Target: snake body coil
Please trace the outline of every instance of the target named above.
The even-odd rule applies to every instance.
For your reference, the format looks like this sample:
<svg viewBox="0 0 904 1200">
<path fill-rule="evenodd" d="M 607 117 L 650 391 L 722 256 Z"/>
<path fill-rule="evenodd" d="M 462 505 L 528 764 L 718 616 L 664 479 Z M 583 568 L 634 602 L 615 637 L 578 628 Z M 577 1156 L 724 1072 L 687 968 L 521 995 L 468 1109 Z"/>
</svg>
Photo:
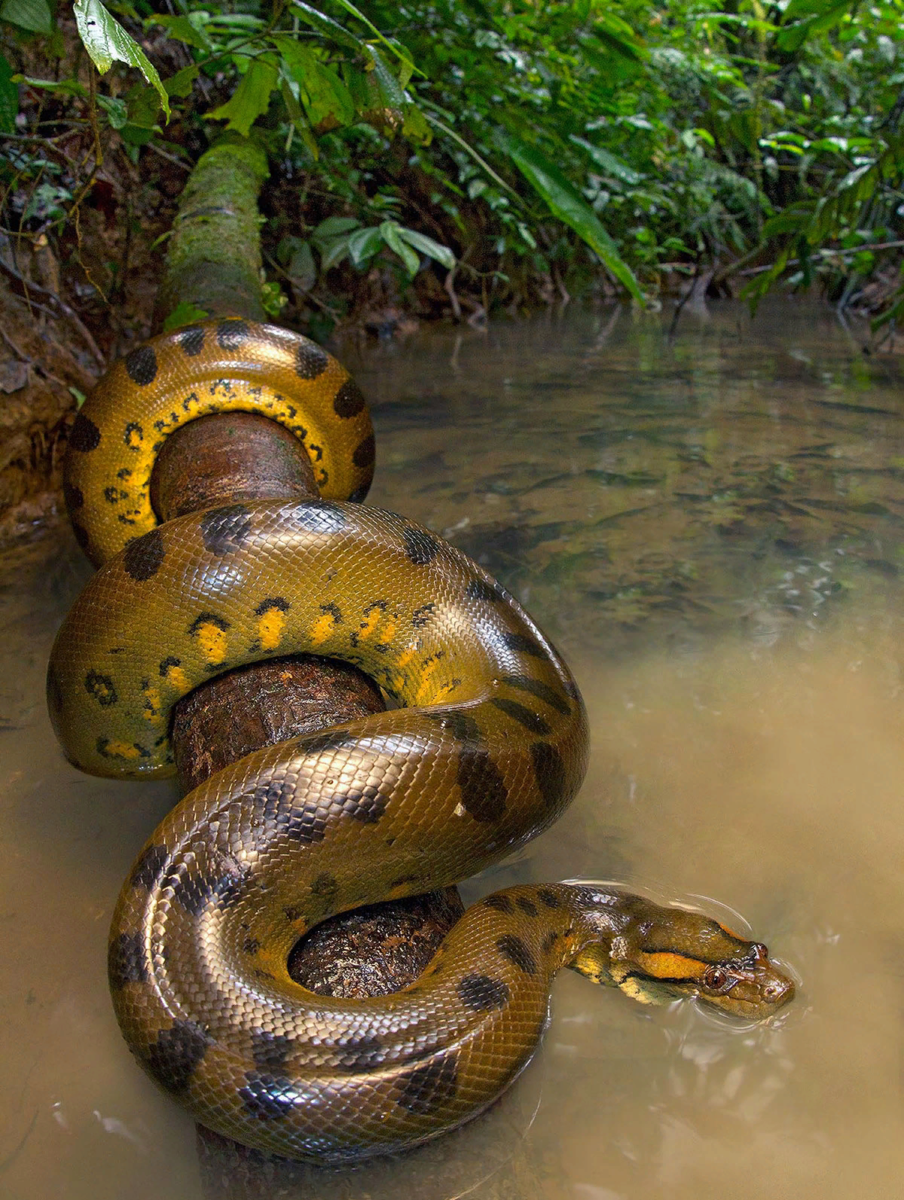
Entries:
<svg viewBox="0 0 904 1200">
<path fill-rule="evenodd" d="M 658 994 L 701 994 L 733 1011 L 766 1016 L 791 993 L 762 948 L 699 916 L 612 891 L 563 884 L 509 889 L 468 910 L 417 983 L 398 994 L 361 1002 L 314 995 L 290 980 L 286 956 L 302 932 L 336 912 L 451 884 L 501 858 L 554 820 L 577 791 L 586 766 L 587 732 L 583 705 L 569 670 L 517 602 L 475 563 L 422 527 L 393 514 L 346 501 L 366 493 L 373 465 L 373 437 L 364 401 L 342 368 L 311 342 L 283 330 L 232 320 L 207 323 L 142 345 L 114 368 L 86 403 L 73 432 L 66 496 L 82 543 L 101 567 L 59 630 L 48 673 L 48 702 L 58 735 L 73 763 L 91 773 L 135 778 L 170 774 L 169 716 L 174 702 L 210 676 L 269 656 L 308 651 L 358 664 L 403 706 L 253 753 L 210 778 L 181 801 L 148 841 L 123 889 L 110 932 L 110 976 L 117 1016 L 132 1051 L 153 1077 L 208 1125 L 241 1141 L 289 1156 L 331 1161 L 413 1145 L 468 1119 L 498 1095 L 532 1054 L 546 1017 L 550 978 L 564 964 L 647 1000 Z M 324 499 L 230 504 L 157 525 L 148 497 L 153 460 L 165 436 L 188 419 L 225 408 L 266 412 L 306 442 Z"/>
</svg>

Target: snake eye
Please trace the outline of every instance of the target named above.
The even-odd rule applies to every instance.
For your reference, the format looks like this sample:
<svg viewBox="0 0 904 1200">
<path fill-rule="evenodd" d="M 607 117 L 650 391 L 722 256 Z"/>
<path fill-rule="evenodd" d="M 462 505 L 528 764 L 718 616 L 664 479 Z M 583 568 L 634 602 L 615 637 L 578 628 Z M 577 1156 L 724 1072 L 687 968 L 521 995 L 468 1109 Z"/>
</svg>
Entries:
<svg viewBox="0 0 904 1200">
<path fill-rule="evenodd" d="M 710 966 L 706 971 L 703 977 L 704 986 L 711 992 L 724 993 L 728 991 L 738 982 L 737 978 L 724 969 L 716 966 Z"/>
</svg>

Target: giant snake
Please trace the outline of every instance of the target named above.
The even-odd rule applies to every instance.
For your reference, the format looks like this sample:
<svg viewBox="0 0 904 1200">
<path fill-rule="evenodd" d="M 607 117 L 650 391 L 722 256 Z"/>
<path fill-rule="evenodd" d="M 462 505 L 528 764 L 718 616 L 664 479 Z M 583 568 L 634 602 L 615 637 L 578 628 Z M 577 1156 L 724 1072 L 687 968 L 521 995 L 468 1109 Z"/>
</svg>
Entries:
<svg viewBox="0 0 904 1200">
<path fill-rule="evenodd" d="M 758 944 L 699 914 L 591 883 L 519 886 L 492 894 L 465 913 L 416 983 L 392 995 L 360 1001 L 316 995 L 291 980 L 286 957 L 302 933 L 338 911 L 456 883 L 508 854 L 557 819 L 583 780 L 589 739 L 583 702 L 568 667 L 515 599 L 466 555 L 403 516 L 361 505 L 373 474 L 374 440 L 364 397 L 339 363 L 311 341 L 275 326 L 223 318 L 152 339 L 115 364 L 84 403 L 71 432 L 65 491 L 77 538 L 99 569 L 59 629 L 47 676 L 53 724 L 71 762 L 92 774 L 135 779 L 173 774 L 169 719 L 175 701 L 212 676 L 272 656 L 309 651 L 356 664 L 400 706 L 255 752 L 213 775 L 172 809 L 142 850 L 120 895 L 109 939 L 110 980 L 117 1017 L 130 1048 L 152 1077 L 206 1125 L 249 1145 L 295 1158 L 340 1161 L 415 1145 L 473 1117 L 501 1093 L 531 1057 L 546 1021 L 551 978 L 564 965 L 647 1002 L 687 994 L 749 1019 L 768 1017 L 790 998 L 794 987 Z M 232 503 L 158 524 L 149 496 L 154 461 L 168 434 L 198 416 L 230 410 L 258 412 L 284 424 L 305 444 L 322 499 Z"/>
</svg>

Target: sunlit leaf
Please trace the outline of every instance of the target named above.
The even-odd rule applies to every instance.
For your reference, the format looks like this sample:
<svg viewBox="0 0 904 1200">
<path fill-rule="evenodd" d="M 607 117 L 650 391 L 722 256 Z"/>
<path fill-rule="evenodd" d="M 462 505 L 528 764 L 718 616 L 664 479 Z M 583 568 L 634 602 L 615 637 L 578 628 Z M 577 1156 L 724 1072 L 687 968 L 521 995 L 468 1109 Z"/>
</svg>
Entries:
<svg viewBox="0 0 904 1200">
<path fill-rule="evenodd" d="M 205 115 L 210 119 L 228 121 L 226 128 L 247 136 L 254 121 L 267 110 L 272 93 L 277 84 L 277 70 L 273 63 L 262 57 L 258 57 L 251 62 L 245 75 L 229 101 Z"/>
<path fill-rule="evenodd" d="M 169 98 L 158 73 L 134 38 L 123 28 L 98 0 L 75 0 L 74 9 L 78 31 L 82 41 L 97 70 L 103 75 L 117 60 L 140 70 L 146 81 L 156 89 L 160 97 L 162 107 L 168 120 L 170 115 Z"/>
<path fill-rule="evenodd" d="M 437 242 L 433 239 L 417 231 L 404 227 L 399 227 L 398 232 L 400 237 L 421 253 L 433 259 L 451 270 L 455 265 L 455 256 L 449 248 Z"/>
</svg>

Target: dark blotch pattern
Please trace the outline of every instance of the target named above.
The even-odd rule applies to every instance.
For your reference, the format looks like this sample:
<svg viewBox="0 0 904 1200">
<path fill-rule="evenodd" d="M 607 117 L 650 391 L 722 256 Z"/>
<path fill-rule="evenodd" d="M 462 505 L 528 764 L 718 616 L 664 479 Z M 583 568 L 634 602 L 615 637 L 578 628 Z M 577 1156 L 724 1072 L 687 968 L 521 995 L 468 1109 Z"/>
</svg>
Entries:
<svg viewBox="0 0 904 1200">
<path fill-rule="evenodd" d="M 195 636 L 205 624 L 210 624 L 224 632 L 229 629 L 230 623 L 226 620 L 215 613 L 207 612 L 203 612 L 194 620 L 188 628 L 188 634 Z"/>
<path fill-rule="evenodd" d="M 503 913 L 510 914 L 514 912 L 514 907 L 511 899 L 507 896 L 503 894 L 494 894 L 485 898 L 482 903 L 486 907 Z"/>
<path fill-rule="evenodd" d="M 89 535 L 86 529 L 72 519 L 71 524 L 76 541 L 80 548 L 87 554 L 90 541 Z"/>
<path fill-rule="evenodd" d="M 359 387 L 353 380 L 347 379 L 339 388 L 334 398 L 333 405 L 334 410 L 340 418 L 348 419 L 362 412 L 366 404 L 365 398 Z"/>
<path fill-rule="evenodd" d="M 352 1073 L 361 1073 L 373 1070 L 382 1065 L 385 1060 L 385 1049 L 377 1037 L 369 1035 L 349 1038 L 337 1051 L 338 1059 L 335 1069 Z"/>
<path fill-rule="evenodd" d="M 250 331 L 247 321 L 232 319 L 222 321 L 217 327 L 217 341 L 220 347 L 225 350 L 237 350 L 250 335 Z"/>
<path fill-rule="evenodd" d="M 269 597 L 256 606 L 255 611 L 255 615 L 262 616 L 267 612 L 274 609 L 282 612 L 287 612 L 291 606 L 289 602 L 283 597 Z"/>
<path fill-rule="evenodd" d="M 554 909 L 561 907 L 559 899 L 555 892 L 548 888 L 537 888 L 537 895 L 539 899 L 547 908 Z"/>
<path fill-rule="evenodd" d="M 200 327 L 188 327 L 180 332 L 178 336 L 179 345 L 184 353 L 190 357 L 196 357 L 202 352 L 204 344 L 205 334 L 205 330 Z"/>
<path fill-rule="evenodd" d="M 314 343 L 306 339 L 301 339 L 298 344 L 296 352 L 295 371 L 301 379 L 310 380 L 316 379 L 327 369 L 329 362 L 329 357 L 321 348 Z"/>
<path fill-rule="evenodd" d="M 504 641 L 508 648 L 519 653 L 524 653 L 537 658 L 547 658 L 547 651 L 534 639 L 525 635 L 513 632 L 509 632 L 504 635 Z"/>
<path fill-rule="evenodd" d="M 496 945 L 501 954 L 526 974 L 533 975 L 537 974 L 537 963 L 531 951 L 523 939 L 514 934 L 506 934 L 497 939 Z"/>
<path fill-rule="evenodd" d="M 478 744 L 481 740 L 481 732 L 477 723 L 471 716 L 459 711 L 452 710 L 438 712 L 426 711 L 423 715 L 438 724 L 458 741 L 465 743 Z"/>
<path fill-rule="evenodd" d="M 369 483 L 361 486 L 353 491 L 348 498 L 350 502 L 359 503 L 363 502 L 367 495 L 369 490 Z"/>
<path fill-rule="evenodd" d="M 346 731 L 339 730 L 303 737 L 299 749 L 305 754 L 315 754 L 324 752 L 328 750 L 341 748 L 354 742 L 356 737 Z"/>
<path fill-rule="evenodd" d="M 510 687 L 532 694 L 557 711 L 564 715 L 568 715 L 571 711 L 571 706 L 566 697 L 554 688 L 543 682 L 525 675 L 505 675 L 502 681 Z"/>
<path fill-rule="evenodd" d="M 346 518 L 341 509 L 331 501 L 321 500 L 312 500 L 297 504 L 294 510 L 294 518 L 301 527 L 314 533 L 323 534 L 330 534 L 340 531 L 346 524 Z"/>
<path fill-rule="evenodd" d="M 441 1108 L 455 1096 L 457 1089 L 458 1071 L 456 1054 L 448 1054 L 422 1067 L 401 1075 L 396 1080 L 397 1095 L 396 1104 L 415 1114 L 430 1114 Z"/>
<path fill-rule="evenodd" d="M 285 1117 L 298 1100 L 298 1095 L 290 1079 L 263 1072 L 253 1071 L 246 1073 L 247 1085 L 237 1090 L 247 1112 L 253 1117 L 263 1120 L 272 1120 Z"/>
<path fill-rule="evenodd" d="M 486 1011 L 504 1007 L 510 999 L 510 989 L 504 981 L 493 979 L 486 975 L 470 975 L 463 978 L 457 986 L 458 995 L 464 1005 L 474 1011 Z"/>
<path fill-rule="evenodd" d="M 84 682 L 85 690 L 103 707 L 108 707 L 117 703 L 118 697 L 114 683 L 110 676 L 91 670 L 86 676 Z"/>
<path fill-rule="evenodd" d="M 84 503 L 84 495 L 79 487 L 70 483 L 66 482 L 63 487 L 64 498 L 69 512 L 71 513 L 83 507 Z"/>
<path fill-rule="evenodd" d="M 473 601 L 482 601 L 492 603 L 497 603 L 503 599 L 502 589 L 498 585 L 494 585 L 480 578 L 476 578 L 468 584 L 465 594 L 467 599 Z"/>
<path fill-rule="evenodd" d="M 139 983 L 147 981 L 148 973 L 144 945 L 140 934 L 121 933 L 110 944 L 108 954 L 108 976 L 111 990 L 119 990 L 129 983 Z"/>
<path fill-rule="evenodd" d="M 528 916 L 535 917 L 538 915 L 538 910 L 536 905 L 527 897 L 522 896 L 517 898 L 516 902 L 518 907 Z"/>
<path fill-rule="evenodd" d="M 417 565 L 426 565 L 436 556 L 439 550 L 439 543 L 436 538 L 422 530 L 413 528 L 405 528 L 403 535 L 406 554 L 410 561 Z"/>
<path fill-rule="evenodd" d="M 356 448 L 352 456 L 352 460 L 355 466 L 362 470 L 367 469 L 372 467 L 375 461 L 375 439 L 373 434 L 369 434 L 363 439 Z"/>
<path fill-rule="evenodd" d="M 162 565 L 165 555 L 163 538 L 159 529 L 153 529 L 147 534 L 128 543 L 124 551 L 122 559 L 124 570 L 134 581 L 143 582 L 153 577 Z"/>
<path fill-rule="evenodd" d="M 158 367 L 156 355 L 153 347 L 149 345 L 142 345 L 131 351 L 124 359 L 127 373 L 132 381 L 141 386 L 145 386 L 153 382 L 157 375 Z"/>
<path fill-rule="evenodd" d="M 555 746 L 544 742 L 536 742 L 531 747 L 531 753 L 537 785 L 546 806 L 551 807 L 557 805 L 564 791 L 566 780 L 566 770 L 561 754 Z"/>
<path fill-rule="evenodd" d="M 342 807 L 342 816 L 348 816 L 364 824 L 376 824 L 383 815 L 388 801 L 388 797 L 383 796 L 376 787 L 369 786 L 361 791 L 333 797 L 331 803 Z"/>
<path fill-rule="evenodd" d="M 97 448 L 101 439 L 100 429 L 86 416 L 80 412 L 76 417 L 69 435 L 69 446 L 74 450 L 81 452 L 89 452 Z"/>
<path fill-rule="evenodd" d="M 278 1072 L 284 1070 L 287 1059 L 292 1050 L 293 1041 L 290 1037 L 272 1032 L 268 1030 L 259 1029 L 252 1031 L 252 1056 L 256 1067 L 263 1071 Z"/>
<path fill-rule="evenodd" d="M 325 809 L 316 804 L 308 806 L 295 804 L 295 790 L 291 781 L 272 780 L 269 784 L 254 788 L 250 793 L 255 809 L 260 811 L 264 826 L 280 830 L 286 837 L 299 844 L 313 844 L 324 840 L 327 826 L 327 814 Z"/>
<path fill-rule="evenodd" d="M 501 773 L 487 751 L 465 746 L 460 750 L 457 777 L 457 782 L 461 792 L 462 804 L 471 817 L 480 822 L 499 821 L 506 811 L 507 790 Z"/>
<path fill-rule="evenodd" d="M 130 879 L 130 886 L 135 887 L 143 887 L 149 889 L 155 885 L 165 867 L 168 857 L 168 853 L 165 846 L 153 844 L 146 847 L 139 856 L 134 865 Z"/>
<path fill-rule="evenodd" d="M 516 701 L 501 697 L 494 697 L 491 702 L 500 710 L 532 733 L 542 735 L 550 733 L 552 729 L 546 720 L 525 706 Z"/>
<path fill-rule="evenodd" d="M 338 892 L 339 888 L 338 881 L 334 875 L 324 872 L 317 876 L 313 881 L 311 885 L 311 892 L 317 896 L 326 897 L 332 897 Z"/>
<path fill-rule="evenodd" d="M 251 513 L 246 505 L 238 503 L 204 511 L 200 519 L 200 527 L 205 548 L 210 552 L 219 556 L 240 550 L 247 540 L 251 531 Z"/>
<path fill-rule="evenodd" d="M 148 1049 L 145 1060 L 149 1070 L 163 1087 L 175 1095 L 184 1092 L 189 1085 L 193 1073 L 204 1057 L 210 1040 L 204 1030 L 194 1022 L 178 1019 L 170 1028 L 160 1033 L 156 1041 Z"/>
</svg>

